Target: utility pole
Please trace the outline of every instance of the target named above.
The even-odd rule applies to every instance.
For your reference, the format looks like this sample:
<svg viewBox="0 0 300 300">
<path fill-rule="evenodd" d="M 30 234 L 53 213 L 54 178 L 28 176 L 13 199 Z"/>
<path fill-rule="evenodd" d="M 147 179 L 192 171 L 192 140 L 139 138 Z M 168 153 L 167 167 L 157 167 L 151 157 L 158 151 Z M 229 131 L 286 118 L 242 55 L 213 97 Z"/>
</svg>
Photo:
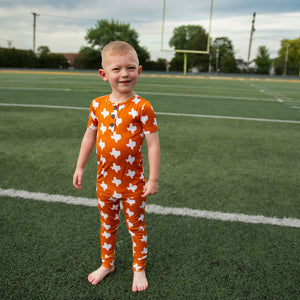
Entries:
<svg viewBox="0 0 300 300">
<path fill-rule="evenodd" d="M 251 49 L 253 34 L 255 30 L 254 24 L 255 24 L 256 11 L 255 13 L 254 11 L 253 15 L 252 24 L 250 36 L 249 46 L 248 53 L 247 68 L 249 70 L 250 59 Z"/>
<path fill-rule="evenodd" d="M 40 15 L 34 12 L 32 12 L 34 18 L 33 23 L 33 52 L 35 52 L 36 44 L 36 17 Z"/>
</svg>

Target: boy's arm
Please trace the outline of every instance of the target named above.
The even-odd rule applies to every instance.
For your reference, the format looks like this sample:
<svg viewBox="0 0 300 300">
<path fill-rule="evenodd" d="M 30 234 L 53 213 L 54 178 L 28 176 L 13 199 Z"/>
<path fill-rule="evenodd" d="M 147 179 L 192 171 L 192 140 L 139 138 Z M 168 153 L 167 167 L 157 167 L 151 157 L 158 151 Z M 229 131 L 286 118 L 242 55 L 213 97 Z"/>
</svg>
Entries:
<svg viewBox="0 0 300 300">
<path fill-rule="evenodd" d="M 82 188 L 82 179 L 84 171 L 84 167 L 94 147 L 96 141 L 97 131 L 98 130 L 93 130 L 89 128 L 87 128 L 82 141 L 78 159 L 76 167 L 73 178 L 73 184 L 75 188 L 80 189 Z"/>
<path fill-rule="evenodd" d="M 145 135 L 146 140 L 148 149 L 149 172 L 149 177 L 147 183 L 145 184 L 144 191 L 142 197 L 146 197 L 146 196 L 154 194 L 158 192 L 158 182 L 159 178 L 160 160 L 160 146 L 158 132 L 156 132 L 151 134 Z"/>
</svg>

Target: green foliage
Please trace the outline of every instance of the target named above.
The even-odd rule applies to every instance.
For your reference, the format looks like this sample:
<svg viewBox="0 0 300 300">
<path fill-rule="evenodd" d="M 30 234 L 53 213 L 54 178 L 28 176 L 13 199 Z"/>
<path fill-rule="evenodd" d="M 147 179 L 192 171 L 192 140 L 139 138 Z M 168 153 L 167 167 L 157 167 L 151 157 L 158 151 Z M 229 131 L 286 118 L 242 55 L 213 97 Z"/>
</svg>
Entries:
<svg viewBox="0 0 300 300">
<path fill-rule="evenodd" d="M 147 60 L 143 65 L 143 70 L 156 71 L 164 71 L 166 70 L 166 66 L 167 60 L 162 58 L 160 58 L 156 61 Z"/>
<path fill-rule="evenodd" d="M 237 63 L 233 53 L 229 53 L 225 55 L 224 54 L 220 62 L 220 68 L 221 72 L 228 73 L 237 73 Z"/>
<path fill-rule="evenodd" d="M 33 68 L 38 67 L 39 63 L 38 64 L 38 59 L 34 53 L 33 51 L 29 50 L 30 51 L 24 50 L 18 50 L 14 48 L 10 49 L 0 49 L 0 67 L 7 67 L 14 68 L 12 67 L 21 68 L 25 67 L 29 68 Z"/>
<path fill-rule="evenodd" d="M 276 74 L 279 75 L 283 75 L 284 71 L 285 59 L 283 56 L 278 56 L 278 57 L 274 59 L 273 64 L 275 71 Z"/>
<path fill-rule="evenodd" d="M 218 68 L 221 72 L 226 73 L 234 73 L 238 72 L 236 60 L 234 54 L 234 48 L 231 40 L 227 37 L 219 37 L 214 40 L 214 41 L 211 48 L 212 62 L 212 66 L 213 65 L 215 70 L 216 70 L 216 66 L 217 54 L 218 56 Z"/>
<path fill-rule="evenodd" d="M 150 58 L 150 55 L 147 49 L 139 45 L 138 34 L 135 30 L 130 28 L 130 24 L 122 23 L 113 20 L 110 22 L 107 20 L 98 20 L 94 28 L 89 28 L 85 37 L 87 41 L 93 48 L 97 47 L 100 52 L 106 44 L 112 41 L 122 40 L 128 43 L 134 47 L 138 55 L 141 65 L 143 65 L 146 60 Z"/>
<path fill-rule="evenodd" d="M 174 28 L 173 35 L 170 40 L 169 43 L 170 46 L 180 50 L 201 50 L 203 51 L 207 49 L 207 45 L 208 35 L 203 27 L 198 25 L 185 25 Z M 208 55 L 188 54 L 187 68 L 196 67 L 203 70 L 208 70 Z M 182 71 L 183 67 L 184 55 L 181 53 L 176 53 L 171 62 L 171 66 L 170 70 L 175 71 Z"/>
<path fill-rule="evenodd" d="M 261 74 L 269 74 L 270 69 L 272 64 L 272 59 L 270 59 L 270 55 L 268 49 L 267 50 L 266 46 L 260 46 L 258 50 L 258 53 L 255 59 L 254 60 L 256 64 L 257 68 L 256 73 Z"/>
<path fill-rule="evenodd" d="M 61 54 L 51 54 L 47 46 L 41 46 L 38 51 L 41 53 L 37 56 L 32 50 L 18 50 L 14 48 L 10 49 L 0 49 L 0 67 L 21 68 L 68 68 L 69 65 L 67 59 Z"/>
<path fill-rule="evenodd" d="M 100 69 L 101 67 L 101 56 L 99 51 L 93 48 L 89 47 L 81 47 L 79 54 L 76 58 L 74 63 L 74 67 L 77 69 Z"/>
<path fill-rule="evenodd" d="M 39 63 L 39 67 L 42 68 L 58 69 L 59 68 L 68 68 L 69 65 L 67 59 L 61 54 L 57 54 L 49 53 L 51 54 L 42 53 L 39 57 L 38 59 Z"/>
<path fill-rule="evenodd" d="M 184 54 L 182 53 L 175 53 L 175 54 L 170 63 L 170 71 L 183 71 L 184 63 Z M 191 66 L 190 61 L 188 58 L 187 63 L 187 68 L 188 70 Z M 189 57 L 189 55 L 187 56 Z"/>
<path fill-rule="evenodd" d="M 185 25 L 177 27 L 173 30 L 173 35 L 170 40 L 169 43 L 170 46 L 176 48 L 174 49 L 187 50 L 206 50 L 207 46 L 207 43 L 208 35 L 203 27 L 198 25 Z"/>
<path fill-rule="evenodd" d="M 40 55 L 45 55 L 51 52 L 50 51 L 50 50 L 48 46 L 39 46 L 37 50 Z"/>
<path fill-rule="evenodd" d="M 293 40 L 291 40 L 285 39 L 281 41 L 281 47 L 278 52 L 278 57 L 274 59 L 274 66 L 276 74 L 281 75 L 284 73 L 285 66 L 286 60 L 286 54 L 288 50 L 287 67 L 287 75 L 299 75 L 300 67 L 300 37 Z"/>
<path fill-rule="evenodd" d="M 213 43 L 213 47 L 216 49 L 219 49 L 219 57 L 221 60 L 223 56 L 229 53 L 234 53 L 234 48 L 231 40 L 227 37 L 219 37 L 215 39 Z"/>
</svg>

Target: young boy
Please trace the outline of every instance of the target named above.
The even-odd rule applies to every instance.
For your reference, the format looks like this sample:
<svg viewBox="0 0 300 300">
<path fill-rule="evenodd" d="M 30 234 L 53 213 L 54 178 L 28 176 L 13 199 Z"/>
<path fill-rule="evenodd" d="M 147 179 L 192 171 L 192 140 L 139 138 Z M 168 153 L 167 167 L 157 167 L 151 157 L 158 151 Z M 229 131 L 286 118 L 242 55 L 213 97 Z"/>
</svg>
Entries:
<svg viewBox="0 0 300 300">
<path fill-rule="evenodd" d="M 133 90 L 142 71 L 135 49 L 128 44 L 120 41 L 110 43 L 104 47 L 101 54 L 102 58 L 102 69 L 98 70 L 102 79 L 109 82 L 112 90 L 111 94 L 93 100 L 90 107 L 88 126 L 83 138 L 75 172 L 73 178 L 73 185 L 78 189 L 82 189 L 82 179 L 85 165 L 96 143 L 98 165 L 97 172 L 97 191 L 98 207 L 101 218 L 101 224 L 100 237 L 102 266 L 87 277 L 93 286 L 100 282 L 105 276 L 114 271 L 114 259 L 117 229 L 119 224 L 120 200 L 122 202 L 127 228 L 132 237 L 133 263 L 134 272 L 132 290 L 133 292 L 147 290 L 148 284 L 145 272 L 145 266 L 147 254 L 147 236 L 145 226 L 145 205 L 147 196 L 157 193 L 158 187 L 160 160 L 160 147 L 155 114 L 149 102 L 136 95 Z M 144 136 L 148 147 L 149 175 L 148 181 L 145 183 L 143 168 L 142 147 Z"/>
</svg>

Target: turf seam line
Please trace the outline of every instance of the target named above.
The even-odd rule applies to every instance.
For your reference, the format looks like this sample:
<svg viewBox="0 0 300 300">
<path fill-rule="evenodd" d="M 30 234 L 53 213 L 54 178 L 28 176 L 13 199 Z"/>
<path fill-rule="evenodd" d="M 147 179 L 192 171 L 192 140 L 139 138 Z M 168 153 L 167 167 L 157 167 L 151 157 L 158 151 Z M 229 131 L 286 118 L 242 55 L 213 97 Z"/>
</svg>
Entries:
<svg viewBox="0 0 300 300">
<path fill-rule="evenodd" d="M 158 115 L 179 116 L 187 117 L 208 118 L 223 119 L 238 120 L 255 121 L 268 122 L 283 123 L 300 124 L 300 121 L 292 120 L 282 120 L 270 119 L 254 118 L 240 117 L 228 116 L 208 115 L 188 114 L 180 113 L 158 112 L 155 113 Z M 0 106 L 32 107 L 39 108 L 64 109 L 85 110 L 89 110 L 89 108 L 85 107 L 60 106 L 50 105 L 28 104 L 5 103 L 4 103 L 0 103 Z"/>
<path fill-rule="evenodd" d="M 38 108 L 42 108 L 59 109 L 66 109 L 83 110 L 89 110 L 89 108 L 83 107 L 64 106 L 47 105 L 33 104 L 25 104 L 7 103 L 0 103 L 0 106 L 11 106 L 22 107 L 26 107 L 31 108 L 29 107 Z"/>
<path fill-rule="evenodd" d="M 268 217 L 256 215 L 250 215 L 212 211 L 200 210 L 187 208 L 169 207 L 165 207 L 153 204 L 146 204 L 146 212 L 150 214 L 167 215 L 172 215 L 208 219 L 212 220 L 225 221 L 238 222 L 256 224 L 275 225 L 275 226 L 300 228 L 300 220 L 291 218 L 282 218 Z M 56 202 L 74 205 L 80 205 L 94 207 L 98 205 L 96 199 L 68 196 L 53 194 L 30 192 L 22 190 L 8 189 L 0 189 L 0 196 L 4 196 L 14 198 L 18 198 L 48 202 Z"/>
<path fill-rule="evenodd" d="M 11 90 L 38 90 L 45 91 L 43 90 L 48 91 L 46 90 L 55 91 L 62 91 L 71 92 L 72 90 L 73 89 L 56 88 L 46 88 L 30 87 L 0 87 L 0 89 Z"/>
</svg>

